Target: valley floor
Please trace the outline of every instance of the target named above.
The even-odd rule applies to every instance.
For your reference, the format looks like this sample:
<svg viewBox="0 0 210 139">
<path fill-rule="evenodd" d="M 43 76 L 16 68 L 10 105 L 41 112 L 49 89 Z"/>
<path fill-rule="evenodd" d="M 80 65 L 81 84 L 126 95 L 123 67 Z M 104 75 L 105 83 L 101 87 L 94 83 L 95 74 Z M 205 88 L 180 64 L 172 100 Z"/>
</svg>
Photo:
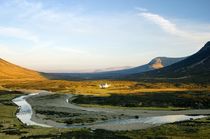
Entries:
<svg viewBox="0 0 210 139">
<path fill-rule="evenodd" d="M 82 126 L 95 129 L 100 128 L 100 129 L 113 130 L 113 131 L 118 130 L 133 130 L 146 128 L 156 126 L 160 124 L 158 124 L 138 123 L 138 118 L 142 119 L 150 117 L 164 116 L 173 115 L 206 115 L 210 114 L 210 109 L 181 110 L 179 109 L 178 111 L 174 109 L 172 110 L 161 110 L 161 107 L 159 107 L 159 110 L 141 110 L 141 107 L 134 109 L 131 107 L 120 107 L 116 108 L 108 107 L 83 107 L 76 105 L 71 102 L 76 96 L 69 95 L 55 94 L 38 94 L 40 95 L 35 95 L 28 98 L 27 100 L 31 105 L 34 111 L 33 113 L 32 120 L 38 123 L 45 124 L 56 127 L 66 127 L 70 128 L 74 125 Z M 129 123 L 127 122 L 123 124 L 114 122 L 105 122 L 108 121 L 123 121 L 127 119 L 133 119 L 133 121 L 137 118 L 136 122 Z"/>
<path fill-rule="evenodd" d="M 152 83 L 144 82 L 122 81 L 106 80 L 84 81 L 75 81 L 53 80 L 1 80 L 0 78 L 0 88 L 8 88 L 14 90 L 20 89 L 33 90 L 45 90 L 59 93 L 76 94 L 87 95 L 104 96 L 108 96 L 111 94 L 131 94 L 149 92 L 173 92 L 178 91 L 176 92 L 189 91 L 210 91 L 210 84 L 206 84 L 184 83 Z M 111 85 L 108 89 L 102 89 L 98 86 L 102 83 L 107 83 Z"/>
<path fill-rule="evenodd" d="M 210 138 L 210 121 L 209 117 L 201 119 L 183 122 L 179 122 L 171 124 L 168 124 L 157 127 L 147 129 L 127 131 L 117 131 L 95 130 L 93 131 L 89 129 L 70 129 L 46 128 L 35 126 L 25 126 L 17 119 L 15 115 L 17 108 L 11 101 L 16 96 L 24 95 L 20 92 L 13 92 L 1 91 L 0 98 L 0 111 L 1 109 L 0 118 L 0 138 L 4 139 L 33 138 L 72 138 L 85 138 L 89 139 L 90 138 L 95 139 L 99 138 L 104 139 L 126 139 L 130 138 L 135 139 L 163 138 L 165 139 L 170 138 L 178 139 L 183 138 L 195 139 L 202 138 Z"/>
</svg>

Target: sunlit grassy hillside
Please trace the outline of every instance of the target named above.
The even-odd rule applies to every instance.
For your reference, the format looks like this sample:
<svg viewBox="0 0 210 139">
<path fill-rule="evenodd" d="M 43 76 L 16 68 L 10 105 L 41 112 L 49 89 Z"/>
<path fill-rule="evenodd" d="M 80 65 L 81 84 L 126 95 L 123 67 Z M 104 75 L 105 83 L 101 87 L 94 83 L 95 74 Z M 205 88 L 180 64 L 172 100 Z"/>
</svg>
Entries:
<svg viewBox="0 0 210 139">
<path fill-rule="evenodd" d="M 21 67 L 8 62 L 2 59 L 0 59 L 0 80 L 7 79 L 16 79 L 33 80 L 44 80 L 45 78 L 41 76 L 38 72 L 32 70 L 26 69 Z"/>
</svg>

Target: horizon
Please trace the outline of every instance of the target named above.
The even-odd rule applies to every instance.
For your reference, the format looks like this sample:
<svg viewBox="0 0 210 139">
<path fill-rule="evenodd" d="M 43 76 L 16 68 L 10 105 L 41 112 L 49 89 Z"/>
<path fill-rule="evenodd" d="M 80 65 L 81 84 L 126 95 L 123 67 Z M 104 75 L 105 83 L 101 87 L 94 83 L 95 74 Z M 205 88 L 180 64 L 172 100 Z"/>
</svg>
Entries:
<svg viewBox="0 0 210 139">
<path fill-rule="evenodd" d="M 0 20 L 0 58 L 20 66 L 42 72 L 88 72 L 112 68 L 133 67 L 139 66 L 147 63 L 155 57 L 183 57 L 191 55 L 200 49 L 210 39 L 210 20 L 208 17 L 210 1 L 206 0 L 198 1 L 194 0 L 176 1 L 168 1 L 162 0 L 155 2 L 144 0 L 133 0 L 129 1 L 123 0 L 104 0 L 99 2 L 95 0 L 90 1 L 84 0 L 72 1 L 74 0 L 67 1 L 63 0 L 59 1 L 53 0 L 39 1 L 31 0 L 12 0 L 10 1 L 4 0 L 0 2 Z"/>
<path fill-rule="evenodd" d="M 76 71 L 68 72 L 70 71 L 64 72 L 50 72 L 38 71 L 36 72 L 45 73 L 76 73 L 74 74 L 81 73 L 97 73 L 104 72 L 115 71 L 128 69 L 135 68 L 137 67 L 146 65 L 153 61 L 154 59 L 159 58 L 186 58 L 196 53 L 196 52 L 192 54 L 187 56 L 179 57 L 167 57 L 161 56 L 153 58 L 149 61 L 148 62 L 141 65 L 133 66 L 135 67 L 130 66 L 118 67 L 111 67 L 103 69 L 98 69 L 92 70 L 86 71 L 88 70 L 82 71 Z M 4 59 L 0 58 L 0 60 L 2 60 L 9 63 L 13 64 L 22 68 L 24 68 L 29 69 L 26 67 L 21 67 L 21 66 L 14 63 L 11 63 L 11 62 Z M 210 41 L 207 41 L 203 47 L 201 49 L 208 43 L 210 42 Z M 28 70 L 32 70 L 36 71 L 37 70 L 31 69 Z"/>
</svg>

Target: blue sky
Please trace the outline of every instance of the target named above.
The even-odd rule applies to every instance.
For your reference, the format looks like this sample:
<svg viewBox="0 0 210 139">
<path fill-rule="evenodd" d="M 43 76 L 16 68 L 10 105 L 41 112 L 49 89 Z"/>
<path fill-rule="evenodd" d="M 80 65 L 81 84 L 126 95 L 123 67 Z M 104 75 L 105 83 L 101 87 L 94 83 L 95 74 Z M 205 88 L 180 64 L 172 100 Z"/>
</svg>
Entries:
<svg viewBox="0 0 210 139">
<path fill-rule="evenodd" d="M 133 67 L 147 63 L 153 58 L 158 56 L 179 57 L 186 56 L 192 54 L 201 48 L 206 41 L 210 40 L 210 17 L 209 0 L 116 0 L 26 0 L 0 0 L 0 57 L 7 60 L 22 66 L 40 71 L 51 72 L 89 72 L 101 69 L 113 68 L 115 69 L 129 66 Z"/>
</svg>

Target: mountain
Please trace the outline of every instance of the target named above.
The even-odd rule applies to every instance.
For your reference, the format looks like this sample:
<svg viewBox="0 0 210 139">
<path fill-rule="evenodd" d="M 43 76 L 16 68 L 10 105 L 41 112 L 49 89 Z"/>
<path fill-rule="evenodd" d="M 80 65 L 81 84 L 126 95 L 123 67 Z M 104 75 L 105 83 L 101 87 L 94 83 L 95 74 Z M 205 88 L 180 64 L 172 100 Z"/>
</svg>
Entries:
<svg viewBox="0 0 210 139">
<path fill-rule="evenodd" d="M 185 59 L 186 58 L 177 58 L 161 57 L 157 57 L 153 59 L 152 59 L 149 63 L 144 65 L 132 68 L 120 70 L 111 71 L 92 73 L 43 73 L 44 76 L 50 79 L 56 79 L 73 80 L 88 80 L 105 79 L 113 79 L 120 78 L 127 75 L 144 72 L 165 67 Z"/>
<path fill-rule="evenodd" d="M 116 71 L 112 71 L 115 72 L 127 74 L 132 74 L 141 72 L 145 72 L 148 71 L 162 68 L 170 65 L 180 61 L 184 59 L 185 59 L 185 57 L 179 58 L 162 57 L 157 57 L 153 59 L 147 64 L 140 66 L 128 69 Z"/>
<path fill-rule="evenodd" d="M 98 69 L 93 71 L 93 73 L 104 72 L 114 71 L 128 69 L 133 67 L 129 66 L 123 66 L 121 67 L 111 67 L 103 69 Z"/>
<path fill-rule="evenodd" d="M 133 80 L 156 81 L 154 80 L 163 81 L 183 81 L 202 82 L 209 82 L 210 80 L 210 41 L 209 41 L 196 53 L 179 62 L 178 62 L 167 67 L 156 70 L 150 71 L 143 73 L 139 73 L 130 75 L 125 78 Z"/>
<path fill-rule="evenodd" d="M 15 65 L 4 60 L 0 58 L 0 80 L 3 79 L 19 79 L 36 80 L 41 80 L 45 79 L 44 77 L 40 75 L 41 74 L 35 71 L 31 70 Z"/>
</svg>

